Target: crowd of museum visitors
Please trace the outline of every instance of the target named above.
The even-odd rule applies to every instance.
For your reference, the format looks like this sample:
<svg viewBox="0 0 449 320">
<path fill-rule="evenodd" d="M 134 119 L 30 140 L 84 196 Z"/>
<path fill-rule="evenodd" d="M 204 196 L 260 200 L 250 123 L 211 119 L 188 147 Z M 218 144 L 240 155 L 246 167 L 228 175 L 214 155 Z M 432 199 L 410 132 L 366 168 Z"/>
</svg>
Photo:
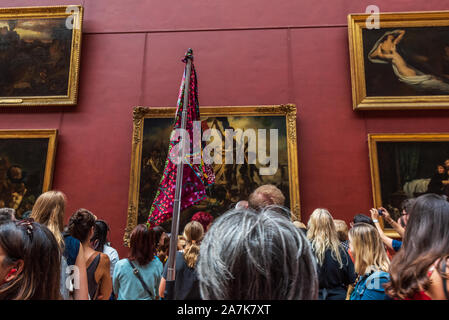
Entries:
<svg viewBox="0 0 449 320">
<path fill-rule="evenodd" d="M 160 226 L 137 225 L 129 237 L 129 256 L 120 260 L 117 252 L 108 241 L 109 225 L 85 208 L 77 209 L 64 226 L 66 197 L 61 191 L 47 191 L 37 198 L 28 219 L 17 220 L 14 209 L 0 208 L 0 300 L 12 299 L 77 300 L 152 300 L 165 299 L 188 300 L 269 300 L 273 299 L 314 300 L 448 300 L 449 226 L 449 203 L 444 195 L 429 193 L 403 201 L 401 218 L 396 222 L 385 208 L 372 208 L 369 215 L 356 214 L 348 226 L 345 221 L 333 218 L 328 209 L 318 208 L 313 211 L 306 225 L 297 220 L 284 205 L 285 197 L 279 189 L 272 185 L 262 185 L 249 196 L 215 219 L 208 212 L 197 212 L 185 226 L 180 236 L 168 233 Z M 171 237 L 177 242 L 175 269 L 168 268 Z M 389 224 L 398 235 L 397 240 L 384 233 L 384 223 Z"/>
</svg>

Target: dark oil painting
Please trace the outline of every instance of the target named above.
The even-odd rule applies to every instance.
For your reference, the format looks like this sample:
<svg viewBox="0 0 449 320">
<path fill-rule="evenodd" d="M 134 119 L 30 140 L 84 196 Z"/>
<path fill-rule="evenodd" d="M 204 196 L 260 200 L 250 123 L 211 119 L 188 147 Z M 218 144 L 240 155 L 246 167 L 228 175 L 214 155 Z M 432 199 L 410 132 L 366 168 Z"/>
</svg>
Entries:
<svg viewBox="0 0 449 320">
<path fill-rule="evenodd" d="M 15 209 L 17 218 L 25 218 L 29 215 L 37 197 L 43 192 L 43 187 L 49 139 L 45 138 L 21 139 L 10 138 L 12 139 L 0 139 L 0 208 L 7 207 Z"/>
<path fill-rule="evenodd" d="M 207 125 L 210 129 L 216 129 L 223 135 L 223 144 L 221 149 L 223 153 L 223 164 L 212 163 L 215 174 L 215 184 L 207 189 L 207 199 L 181 212 L 179 230 L 183 230 L 185 224 L 189 222 L 194 213 L 201 211 L 206 211 L 216 218 L 241 200 L 247 200 L 250 193 L 259 186 L 268 183 L 276 185 L 286 197 L 285 204 L 290 206 L 289 187 L 289 177 L 287 143 L 285 116 L 230 116 L 226 117 L 206 117 Z M 151 206 L 161 179 L 167 156 L 170 135 L 173 127 L 173 118 L 145 118 L 143 134 L 138 215 L 138 223 L 146 223 Z M 225 164 L 224 149 L 224 133 L 226 129 L 240 129 L 245 130 L 250 128 L 255 130 L 262 129 L 267 130 L 266 144 L 270 138 L 269 129 L 278 129 L 278 169 L 274 175 L 260 175 L 259 170 L 261 166 L 258 160 L 256 164 L 248 164 L 248 141 L 245 142 L 245 160 L 243 164 Z M 171 230 L 171 219 L 161 225 L 167 230 Z M 234 136 L 234 159 L 236 159 L 235 140 Z M 268 155 L 270 149 L 267 145 Z"/>
<path fill-rule="evenodd" d="M 73 30 L 66 28 L 66 18 L 28 19 L 24 18 L 13 20 L 0 20 L 0 97 L 6 97 L 63 96 L 68 95 L 70 70 L 72 35 Z"/>
<path fill-rule="evenodd" d="M 424 96 L 449 95 L 449 27 L 408 27 L 404 28 L 398 28 L 362 29 L 366 92 L 367 97 L 392 96 Z"/>
<path fill-rule="evenodd" d="M 443 142 L 439 141 L 431 142 L 421 142 L 417 141 L 407 142 L 381 142 L 377 141 L 377 152 L 382 204 L 390 213 L 393 219 L 396 220 L 400 217 L 401 211 L 401 204 L 405 199 L 412 198 L 428 193 L 444 194 L 449 196 L 449 142 Z"/>
</svg>

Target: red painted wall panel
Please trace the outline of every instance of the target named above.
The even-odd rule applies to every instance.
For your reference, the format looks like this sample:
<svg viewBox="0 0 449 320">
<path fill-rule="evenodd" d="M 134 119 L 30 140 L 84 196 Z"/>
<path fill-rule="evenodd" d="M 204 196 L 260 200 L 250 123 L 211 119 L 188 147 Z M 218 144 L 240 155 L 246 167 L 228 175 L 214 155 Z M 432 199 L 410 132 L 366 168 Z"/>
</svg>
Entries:
<svg viewBox="0 0 449 320">
<path fill-rule="evenodd" d="M 126 222 L 130 168 L 133 106 L 175 106 L 183 68 L 181 60 L 188 46 L 194 49 L 199 81 L 200 105 L 241 105 L 295 103 L 297 107 L 299 175 L 303 221 L 307 220 L 314 207 L 328 207 L 335 217 L 348 221 L 355 213 L 366 212 L 372 205 L 372 199 L 367 140 L 367 133 L 398 132 L 443 132 L 448 131 L 449 111 L 352 112 L 350 73 L 346 19 L 348 13 L 363 12 L 373 1 L 319 1 L 315 0 L 293 1 L 236 0 L 220 1 L 201 0 L 168 2 L 148 0 L 80 0 L 85 8 L 85 18 L 78 107 L 69 108 L 11 109 L 0 108 L 0 128 L 14 129 L 39 128 L 55 128 L 60 131 L 53 185 L 68 195 L 67 219 L 77 208 L 85 207 L 110 223 L 112 242 L 123 258 L 127 251 L 121 244 Z M 380 0 L 375 3 L 383 11 L 449 10 L 449 2 L 445 0 Z M 77 1 L 22 0 L 8 1 L 0 0 L 0 7 L 70 4 Z"/>
<path fill-rule="evenodd" d="M 280 30 L 250 31 L 190 32 L 148 35 L 143 92 L 143 104 L 147 106 L 175 106 L 184 66 L 181 60 L 186 49 L 190 47 L 194 49 L 195 65 L 198 74 L 199 96 L 200 105 L 236 105 L 277 104 L 281 101 L 288 102 L 288 72 L 286 30 Z"/>
</svg>

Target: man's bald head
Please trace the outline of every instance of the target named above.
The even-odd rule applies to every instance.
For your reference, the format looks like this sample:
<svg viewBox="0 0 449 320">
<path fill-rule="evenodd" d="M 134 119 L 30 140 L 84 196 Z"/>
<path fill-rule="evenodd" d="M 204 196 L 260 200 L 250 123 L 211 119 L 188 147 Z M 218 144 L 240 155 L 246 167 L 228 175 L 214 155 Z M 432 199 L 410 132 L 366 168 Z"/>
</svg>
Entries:
<svg viewBox="0 0 449 320">
<path fill-rule="evenodd" d="M 257 188 L 249 197 L 248 201 L 249 207 L 253 209 L 258 210 L 270 205 L 276 205 L 283 206 L 285 201 L 285 197 L 282 193 L 280 189 L 273 185 L 267 184 L 268 185 L 263 185 Z"/>
</svg>

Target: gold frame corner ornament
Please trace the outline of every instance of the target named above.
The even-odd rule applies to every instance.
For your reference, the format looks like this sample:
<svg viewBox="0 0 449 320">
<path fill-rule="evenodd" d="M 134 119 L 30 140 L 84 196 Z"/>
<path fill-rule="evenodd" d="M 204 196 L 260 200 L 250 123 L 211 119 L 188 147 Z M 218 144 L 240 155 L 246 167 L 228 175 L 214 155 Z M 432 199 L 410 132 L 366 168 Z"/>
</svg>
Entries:
<svg viewBox="0 0 449 320">
<path fill-rule="evenodd" d="M 18 107 L 57 106 L 75 106 L 78 100 L 80 59 L 81 51 L 83 18 L 84 14 L 84 9 L 82 5 L 66 5 L 62 6 L 48 6 L 22 7 L 0 8 L 0 20 L 28 18 L 28 19 L 57 18 L 66 18 L 73 17 L 73 22 L 75 26 L 72 30 L 72 37 L 69 76 L 67 90 L 67 94 L 59 96 L 41 96 L 7 97 L 0 97 L 0 107 Z"/>
<path fill-rule="evenodd" d="M 208 106 L 200 107 L 201 115 L 218 116 L 273 116 L 280 115 L 285 116 L 286 126 L 289 173 L 289 184 L 290 206 L 293 218 L 297 220 L 301 219 L 298 171 L 297 142 L 296 117 L 297 107 L 293 104 L 283 104 L 281 105 L 239 106 Z M 139 189 L 141 166 L 144 120 L 147 118 L 175 118 L 176 107 L 148 107 L 138 106 L 133 108 L 133 126 L 131 160 L 128 212 L 125 233 L 123 239 L 125 246 L 129 246 L 130 234 L 137 224 L 138 218 Z"/>
<path fill-rule="evenodd" d="M 352 102 L 353 110 L 399 110 L 422 109 L 449 109 L 449 95 L 415 96 L 386 96 L 368 97 L 366 91 L 363 42 L 362 30 L 366 28 L 366 21 L 370 14 L 351 14 L 347 15 L 351 81 L 352 87 Z M 434 27 L 439 26 L 449 27 L 449 11 L 431 11 L 427 12 L 380 13 L 380 28 Z"/>
</svg>

